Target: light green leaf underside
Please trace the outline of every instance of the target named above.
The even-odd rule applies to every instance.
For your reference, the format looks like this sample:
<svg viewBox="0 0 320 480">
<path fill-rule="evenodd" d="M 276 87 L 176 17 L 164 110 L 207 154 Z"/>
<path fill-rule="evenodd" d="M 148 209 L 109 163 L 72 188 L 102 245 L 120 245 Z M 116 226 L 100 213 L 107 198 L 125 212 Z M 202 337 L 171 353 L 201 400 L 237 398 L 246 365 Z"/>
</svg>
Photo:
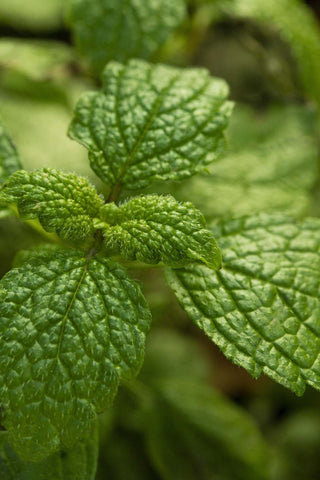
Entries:
<svg viewBox="0 0 320 480">
<path fill-rule="evenodd" d="M 207 230 L 204 216 L 190 202 L 180 203 L 170 196 L 147 195 L 140 197 L 133 198 L 119 207 L 114 204 L 106 204 L 101 211 L 107 223 L 111 225 L 103 228 L 105 245 L 111 249 L 116 248 L 126 258 L 130 260 L 139 260 L 146 263 L 156 264 L 162 261 L 169 266 L 181 266 L 196 260 L 202 262 L 210 267 L 218 269 L 221 265 L 221 256 L 219 248 L 211 232 Z"/>
<path fill-rule="evenodd" d="M 147 443 L 151 457 L 161 477 L 167 480 L 213 480 L 217 478 L 227 480 L 235 478 L 239 480 L 261 480 L 267 478 L 267 449 L 257 428 L 246 413 L 209 387 L 195 381 L 176 379 L 167 381 L 161 380 L 156 391 L 157 399 L 153 409 L 148 412 L 145 426 Z"/>
<path fill-rule="evenodd" d="M 320 56 L 320 29 L 316 19 L 309 7 L 299 0 L 232 0 L 226 7 L 226 11 L 232 14 L 248 18 L 252 18 L 264 23 L 273 25 L 279 32 L 284 40 L 289 43 L 293 54 L 297 62 L 303 85 L 307 93 L 311 94 L 320 103 L 320 64 L 319 60 Z"/>
<path fill-rule="evenodd" d="M 71 173 L 66 173 L 53 169 L 44 168 L 30 173 L 23 170 L 17 172 L 5 183 L 0 191 L 0 199 L 8 203 L 17 205 L 20 214 L 23 218 L 30 219 L 38 218 L 43 228 L 49 232 L 55 232 L 64 239 L 83 240 L 93 233 L 93 218 L 98 215 L 100 209 L 103 204 L 103 200 L 98 195 L 94 187 L 84 178 Z"/>
<path fill-rule="evenodd" d="M 8 441 L 8 436 L 7 432 L 1 432 L 0 437 L 0 469 L 1 479 L 6 480 L 94 480 L 96 471 L 99 446 L 98 430 L 97 423 L 89 432 L 85 439 L 78 443 L 70 449 L 62 450 L 50 456 L 42 462 L 36 463 L 23 462 L 14 451 Z"/>
<path fill-rule="evenodd" d="M 73 32 L 75 44 L 83 55 L 87 56 L 96 71 L 101 71 L 107 62 L 111 60 L 123 61 L 135 57 L 148 59 L 166 40 L 169 35 L 182 21 L 185 15 L 185 0 L 155 0 L 151 1 L 139 0 L 81 0 L 72 0 L 71 3 L 69 19 Z"/>
<path fill-rule="evenodd" d="M 208 222 L 215 221 L 217 217 L 229 217 L 247 215 L 263 212 L 283 212 L 291 215 L 300 216 L 310 213 L 311 191 L 318 176 L 318 154 L 312 131 L 313 115 L 303 107 L 270 108 L 265 113 L 258 113 L 242 106 L 237 105 L 233 114 L 228 131 L 228 152 L 211 166 L 209 175 L 198 176 L 180 185 L 174 194 L 179 199 L 188 198 L 203 212 Z"/>
<path fill-rule="evenodd" d="M 104 409 L 112 401 L 121 377 L 130 378 L 137 373 L 142 363 L 145 338 L 150 322 L 150 313 L 138 285 L 128 278 L 122 267 L 102 257 L 85 258 L 81 252 L 72 250 L 40 254 L 21 267 L 10 271 L 0 282 L 1 303 L 0 308 L 0 393 L 3 424 L 10 434 L 10 441 L 22 457 L 39 461 L 60 448 L 69 448 L 84 435 L 98 412 Z"/>
<path fill-rule="evenodd" d="M 69 129 L 69 135 L 87 148 L 92 168 L 103 181 L 111 185 L 122 184 L 132 189 L 144 187 L 156 180 L 181 180 L 196 173 L 215 160 L 224 148 L 223 132 L 227 125 L 232 106 L 230 102 L 226 102 L 228 88 L 224 81 L 210 77 L 208 71 L 203 69 L 182 69 L 161 65 L 152 65 L 143 61 L 133 60 L 126 65 L 110 62 L 103 73 L 103 90 L 99 92 L 92 92 L 82 95 L 76 107 L 74 117 Z"/>
<path fill-rule="evenodd" d="M 167 279 L 181 304 L 194 322 L 217 344 L 228 358 L 238 365 L 243 367 L 256 378 L 263 372 L 301 396 L 307 383 L 320 391 L 320 221 L 314 218 L 300 223 L 283 216 L 262 215 L 221 223 L 214 231 L 223 252 L 223 269 L 216 273 L 204 266 L 198 265 L 191 265 L 179 270 L 167 270 Z"/>
</svg>

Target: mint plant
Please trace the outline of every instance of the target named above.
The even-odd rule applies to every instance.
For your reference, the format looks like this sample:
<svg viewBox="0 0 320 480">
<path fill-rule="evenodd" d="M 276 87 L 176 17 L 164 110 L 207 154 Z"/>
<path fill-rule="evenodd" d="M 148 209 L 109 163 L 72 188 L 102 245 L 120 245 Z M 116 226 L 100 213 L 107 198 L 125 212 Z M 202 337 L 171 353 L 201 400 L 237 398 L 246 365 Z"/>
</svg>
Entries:
<svg viewBox="0 0 320 480">
<path fill-rule="evenodd" d="M 292 49 L 305 93 L 318 101 L 317 26 L 308 9 L 295 0 L 291 13 L 288 0 L 267 3 L 248 0 L 190 2 L 190 9 L 183 0 L 125 0 L 69 0 L 67 16 L 78 52 L 89 62 L 95 75 L 103 71 L 99 90 L 93 77 L 83 77 L 87 63 L 79 63 L 71 46 L 8 40 L 0 41 L 0 84 L 18 96 L 19 111 L 33 104 L 19 98 L 27 92 L 39 100 L 34 125 L 50 122 L 49 105 L 67 112 L 80 91 L 92 86 L 92 91 L 83 93 L 77 101 L 68 132 L 75 149 L 72 158 L 81 161 L 77 148 L 88 154 L 87 170 L 70 159 L 68 149 L 63 156 L 63 170 L 56 167 L 30 168 L 19 155 L 1 121 L 0 128 L 0 221 L 0 244 L 9 256 L 0 268 L 0 476 L 9 480 L 95 480 L 99 447 L 105 449 L 105 473 L 114 480 L 126 478 L 210 479 L 214 477 L 260 480 L 270 478 L 267 466 L 270 452 L 250 416 L 210 386 L 207 364 L 193 342 L 168 330 L 159 335 L 159 328 L 153 329 L 144 367 L 145 342 L 151 326 L 152 297 L 149 305 L 144 295 L 155 274 L 163 269 L 166 282 L 193 324 L 218 346 L 226 358 L 256 379 L 263 374 L 300 396 L 308 385 L 320 391 L 320 280 L 320 218 L 297 219 L 287 215 L 303 216 L 309 209 L 317 172 L 316 145 L 310 134 L 310 114 L 304 106 L 267 109 L 267 127 L 262 128 L 253 109 L 236 108 L 237 125 L 226 154 L 225 134 L 233 108 L 226 82 L 211 76 L 205 68 L 180 68 L 134 58 L 161 60 L 161 49 L 175 29 L 187 19 L 171 55 L 179 64 L 189 57 L 187 52 L 179 56 L 188 43 L 182 36 L 220 19 L 249 18 L 274 26 Z M 300 15 L 311 29 L 305 34 L 295 20 Z M 54 0 L 55 22 L 62 5 Z M 10 242 L 18 253 L 11 264 Z M 86 171 L 93 170 L 84 177 L 72 171 Z M 134 458 L 139 456 L 139 464 L 131 470 Z M 74 68 L 78 79 L 69 80 Z M 158 297 L 167 296 L 160 287 Z M 143 436 L 145 448 L 139 448 Z"/>
<path fill-rule="evenodd" d="M 131 198 L 126 203 L 116 204 L 122 187 L 138 188 L 155 180 L 180 179 L 191 175 L 215 159 L 224 144 L 223 135 L 231 110 L 231 104 L 226 101 L 227 88 L 223 81 L 210 78 L 207 72 L 149 65 L 143 62 L 133 61 L 126 66 L 114 63 L 107 66 L 104 73 L 105 85 L 101 93 L 87 93 L 79 100 L 69 134 L 88 147 L 90 161 L 94 170 L 109 187 L 109 197 L 104 201 L 86 179 L 51 169 L 43 169 L 28 173 L 19 169 L 1 187 L 1 201 L 16 209 L 23 219 L 37 219 L 46 232 L 52 232 L 62 240 L 72 242 L 74 247 L 42 248 L 20 259 L 20 265 L 1 279 L 1 402 L 3 410 L 2 423 L 9 433 L 10 441 L 22 458 L 39 461 L 63 446 L 69 448 L 87 432 L 98 413 L 111 404 L 121 379 L 134 377 L 141 367 L 146 333 L 150 327 L 150 312 L 139 285 L 129 278 L 123 267 L 109 258 L 115 255 L 152 264 L 160 262 L 175 267 L 197 261 L 215 269 L 221 266 L 220 251 L 200 212 L 190 203 L 179 203 L 170 196 L 145 195 Z M 196 148 L 197 154 L 187 154 Z M 137 82 L 137 75 L 145 81 Z"/>
</svg>

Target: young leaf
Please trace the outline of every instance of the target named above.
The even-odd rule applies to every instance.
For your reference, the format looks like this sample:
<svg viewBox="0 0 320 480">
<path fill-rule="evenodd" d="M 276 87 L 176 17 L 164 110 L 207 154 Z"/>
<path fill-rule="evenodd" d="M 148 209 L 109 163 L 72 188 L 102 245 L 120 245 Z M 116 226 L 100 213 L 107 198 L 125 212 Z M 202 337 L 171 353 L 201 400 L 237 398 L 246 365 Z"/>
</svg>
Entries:
<svg viewBox="0 0 320 480">
<path fill-rule="evenodd" d="M 6 480 L 94 480 L 97 465 L 99 441 L 98 434 L 97 421 L 95 426 L 81 442 L 77 443 L 74 447 L 57 452 L 50 456 L 45 460 L 39 463 L 23 462 L 14 451 L 8 441 L 8 436 L 7 432 L 0 432 L 0 469 L 1 479 Z"/>
<path fill-rule="evenodd" d="M 105 182 L 112 185 L 124 185 L 132 189 L 144 187 L 156 180 L 180 180 L 188 177 L 203 169 L 217 158 L 224 146 L 223 132 L 227 125 L 231 110 L 231 103 L 226 101 L 228 88 L 224 81 L 209 76 L 209 72 L 203 69 L 182 69 L 161 65 L 152 65 L 143 61 L 133 60 L 125 65 L 113 62 L 109 63 L 103 73 L 103 91 L 84 94 L 80 99 L 76 107 L 74 117 L 69 129 L 69 136 L 88 148 L 91 165 L 96 174 Z"/>
<path fill-rule="evenodd" d="M 219 248 L 211 232 L 206 229 L 206 223 L 202 214 L 190 202 L 179 203 L 171 196 L 148 195 L 133 198 L 118 207 L 114 204 L 106 204 L 101 211 L 107 223 L 112 224 L 104 227 L 104 240 L 106 245 L 112 249 L 117 249 L 125 258 L 153 264 L 161 261 L 171 266 L 180 266 L 193 261 L 200 261 L 212 268 L 219 269 L 221 264 L 221 256 Z"/>
<path fill-rule="evenodd" d="M 108 61 L 112 59 L 122 61 L 135 57 L 148 59 L 166 40 L 169 35 L 182 21 L 185 15 L 185 0 L 155 0 L 151 1 L 139 0 L 71 0 L 69 20 L 73 29 L 74 41 L 80 52 L 88 57 L 96 71 L 100 72 Z"/>
<path fill-rule="evenodd" d="M 9 432 L 9 440 L 23 459 L 39 461 L 60 448 L 69 448 L 85 434 L 98 412 L 104 409 L 112 401 L 121 377 L 132 378 L 138 371 L 142 363 L 145 337 L 150 324 L 150 312 L 138 285 L 127 277 L 126 273 L 119 265 L 101 257 L 87 258 L 79 250 L 62 251 L 40 254 L 18 268 L 11 270 L 0 282 L 1 303 L 0 308 L 0 394 L 2 414 L 2 423 Z"/>
<path fill-rule="evenodd" d="M 10 204 L 16 204 L 20 214 L 23 218 L 32 219 L 38 218 L 44 229 L 49 232 L 56 232 L 62 239 L 83 240 L 93 233 L 93 218 L 98 215 L 100 209 L 103 204 L 103 200 L 98 195 L 94 187 L 90 185 L 86 179 L 73 174 L 45 168 L 40 170 L 36 170 L 30 173 L 22 170 L 13 174 L 0 190 L 0 199 Z"/>
<path fill-rule="evenodd" d="M 319 280 L 320 262 L 320 220 L 312 219 L 299 224 L 285 216 L 262 215 L 222 223 L 214 230 L 224 253 L 223 269 L 219 272 L 215 272 L 202 265 L 191 265 L 179 270 L 167 270 L 167 278 L 179 301 L 194 322 L 220 347 L 224 354 L 236 364 L 245 368 L 255 378 L 264 373 L 301 396 L 307 383 L 320 391 L 320 284 Z"/>
</svg>

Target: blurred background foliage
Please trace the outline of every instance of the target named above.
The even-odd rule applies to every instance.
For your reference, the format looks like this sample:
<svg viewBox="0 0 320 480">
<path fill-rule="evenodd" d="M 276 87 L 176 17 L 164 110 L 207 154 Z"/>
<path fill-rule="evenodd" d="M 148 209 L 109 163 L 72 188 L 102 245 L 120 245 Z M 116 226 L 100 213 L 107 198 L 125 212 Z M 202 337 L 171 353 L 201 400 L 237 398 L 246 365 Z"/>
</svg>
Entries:
<svg viewBox="0 0 320 480">
<path fill-rule="evenodd" d="M 316 480 L 320 478 L 320 411 L 318 393 L 309 389 L 301 399 L 263 377 L 257 381 L 225 359 L 211 342 L 192 326 L 166 286 L 160 270 L 153 268 L 146 270 L 132 270 L 132 275 L 144 283 L 145 292 L 153 310 L 154 326 L 148 340 L 145 364 L 137 381 L 123 384 L 114 406 L 100 417 L 100 449 L 97 480 L 260 480 Z M 172 192 L 178 199 L 191 201 L 203 211 L 210 225 L 218 219 L 267 211 L 282 212 L 300 218 L 320 215 L 319 134 L 320 74 L 320 9 L 318 0 L 188 0 L 184 18 L 166 30 L 166 36 L 144 49 L 149 59 L 182 66 L 205 66 L 212 74 L 227 79 L 236 108 L 227 135 L 228 144 L 225 154 L 205 173 L 180 184 L 158 185 L 159 192 Z M 103 192 L 103 187 L 89 167 L 86 151 L 66 137 L 66 132 L 75 102 L 82 91 L 99 87 L 99 77 L 91 64 L 91 54 L 81 55 L 81 29 L 76 36 L 72 15 L 72 1 L 54 0 L 1 0 L 0 7 L 0 104 L 1 115 L 20 152 L 24 168 L 29 169 L 47 166 L 73 171 L 86 176 Z M 0 276 L 8 270 L 17 251 L 45 240 L 39 232 L 13 218 L 0 218 Z M 119 54 L 106 48 L 105 61 Z M 125 2 L 119 0 L 119 9 L 125 9 Z M 95 4 L 97 0 L 89 0 L 87 8 Z M 20 479 L 30 478 L 21 473 Z"/>
</svg>

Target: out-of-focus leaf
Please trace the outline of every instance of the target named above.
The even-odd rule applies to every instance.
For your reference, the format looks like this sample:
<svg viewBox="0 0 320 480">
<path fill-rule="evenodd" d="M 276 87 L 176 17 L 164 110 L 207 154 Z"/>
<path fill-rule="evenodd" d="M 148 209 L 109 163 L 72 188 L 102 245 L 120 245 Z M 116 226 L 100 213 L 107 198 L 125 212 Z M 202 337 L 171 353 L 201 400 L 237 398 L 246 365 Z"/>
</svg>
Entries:
<svg viewBox="0 0 320 480">
<path fill-rule="evenodd" d="M 96 181 L 96 178 L 89 166 L 86 153 L 81 147 L 67 138 L 66 133 L 72 112 L 70 108 L 55 97 L 46 100 L 3 90 L 0 95 L 1 110 L 4 120 L 17 144 L 26 169 L 31 170 L 36 168 L 49 167 L 67 169 Z M 75 84 L 75 88 L 79 90 L 79 86 Z"/>
<path fill-rule="evenodd" d="M 70 63 L 73 59 L 73 54 L 72 49 L 63 43 L 48 41 L 12 39 L 3 39 L 0 40 L 0 68 L 12 70 L 19 72 L 34 80 L 45 81 L 54 76 L 62 75 L 64 70 Z"/>
<path fill-rule="evenodd" d="M 172 31 L 182 23 L 185 15 L 185 0 L 71 0 L 70 5 L 70 13 L 69 18 L 73 31 L 75 43 L 81 53 L 88 57 L 97 72 L 101 71 L 107 62 L 111 60 L 125 61 L 133 57 L 149 59 L 165 42 Z"/>
<path fill-rule="evenodd" d="M 177 332 L 173 330 L 163 329 L 152 329 L 147 339 L 145 361 L 139 377 L 144 383 L 151 384 L 162 378 L 184 378 L 188 379 L 193 378 L 205 382 L 209 377 L 212 372 L 210 372 L 211 367 L 208 362 L 203 351 L 198 343 L 190 337 Z"/>
<path fill-rule="evenodd" d="M 54 30 L 62 25 L 62 14 L 63 0 L 29 0 L 25 1 L 19 0 L 1 0 L 0 5 L 0 23 L 13 28 L 18 29 L 34 31 L 41 31 Z"/>
<path fill-rule="evenodd" d="M 280 211 L 297 216 L 301 216 L 309 212 L 311 201 L 311 190 L 317 178 L 317 147 L 313 136 L 314 118 L 313 113 L 301 107 L 272 108 L 262 114 L 246 109 L 237 107 L 232 119 L 229 133 L 229 151 L 210 168 L 210 176 L 198 176 L 181 185 L 175 194 L 180 199 L 192 201 L 205 215 L 209 222 L 219 217 L 247 215 L 264 211 L 276 212 Z"/>
<path fill-rule="evenodd" d="M 301 0 L 232 0 L 228 2 L 222 1 L 217 2 L 218 8 L 221 6 L 229 15 L 252 19 L 262 23 L 273 26 L 280 34 L 283 39 L 290 45 L 293 56 L 297 62 L 302 84 L 307 94 L 311 95 L 320 104 L 320 28 L 310 8 L 305 5 Z"/>
<path fill-rule="evenodd" d="M 267 450 L 258 430 L 251 419 L 246 413 L 210 388 L 200 383 L 174 380 L 172 381 L 160 381 L 156 392 L 157 398 L 155 404 L 147 409 L 145 418 L 146 438 L 152 460 L 163 480 L 213 480 L 217 479 L 226 480 L 234 479 L 241 480 L 259 480 L 267 478 Z"/>
</svg>

